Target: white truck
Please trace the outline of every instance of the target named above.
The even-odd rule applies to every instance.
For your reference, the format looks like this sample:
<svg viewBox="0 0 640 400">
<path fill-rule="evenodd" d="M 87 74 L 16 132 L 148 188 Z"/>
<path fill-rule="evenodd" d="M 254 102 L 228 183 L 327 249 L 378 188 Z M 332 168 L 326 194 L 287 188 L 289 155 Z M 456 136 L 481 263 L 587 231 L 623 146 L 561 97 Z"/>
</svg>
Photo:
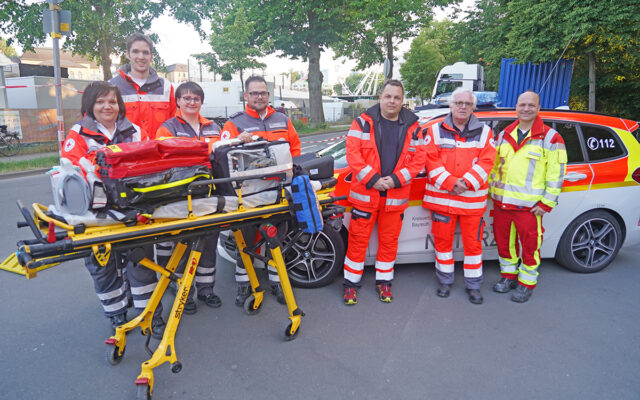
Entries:
<svg viewBox="0 0 640 400">
<path fill-rule="evenodd" d="M 478 64 L 468 64 L 465 62 L 458 62 L 444 67 L 439 71 L 433 91 L 431 102 L 434 104 L 438 96 L 445 95 L 441 97 L 448 97 L 448 94 L 452 93 L 456 88 L 461 87 L 474 91 L 484 91 L 484 73 L 483 66 Z"/>
</svg>

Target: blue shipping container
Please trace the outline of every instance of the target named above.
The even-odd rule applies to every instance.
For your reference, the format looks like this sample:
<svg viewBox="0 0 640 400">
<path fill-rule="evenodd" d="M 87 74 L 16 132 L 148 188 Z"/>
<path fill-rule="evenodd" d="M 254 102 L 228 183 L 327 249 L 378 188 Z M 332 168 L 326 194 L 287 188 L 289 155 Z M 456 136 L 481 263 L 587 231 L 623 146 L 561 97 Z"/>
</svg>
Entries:
<svg viewBox="0 0 640 400">
<path fill-rule="evenodd" d="M 540 96 L 541 107 L 550 109 L 568 105 L 573 66 L 573 60 L 561 59 L 553 73 L 549 76 L 556 62 L 550 62 L 539 64 L 528 63 L 524 64 L 516 64 L 514 59 L 508 59 L 502 58 L 499 85 L 499 95 L 502 100 L 501 107 L 515 107 L 518 95 L 528 89 L 536 91 Z"/>
</svg>

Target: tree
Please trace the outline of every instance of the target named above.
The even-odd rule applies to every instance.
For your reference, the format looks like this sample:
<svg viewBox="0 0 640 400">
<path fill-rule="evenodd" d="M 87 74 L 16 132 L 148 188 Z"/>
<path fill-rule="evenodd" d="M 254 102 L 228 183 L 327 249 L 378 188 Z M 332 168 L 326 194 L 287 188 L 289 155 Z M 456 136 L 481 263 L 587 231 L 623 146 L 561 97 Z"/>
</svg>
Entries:
<svg viewBox="0 0 640 400">
<path fill-rule="evenodd" d="M 454 29 L 454 43 L 460 48 L 462 59 L 468 62 L 479 62 L 485 65 L 485 77 L 488 89 L 497 89 L 501 58 L 516 58 L 520 63 L 556 61 L 571 40 L 564 57 L 575 59 L 571 91 L 570 105 L 640 119 L 640 19 L 637 12 L 637 1 L 632 0 L 589 2 L 577 2 L 573 0 L 480 0 L 475 10 L 471 11 Z"/>
<path fill-rule="evenodd" d="M 345 79 L 345 84 L 353 94 L 355 92 L 357 87 L 361 81 L 365 76 L 365 73 L 361 72 L 356 72 L 349 74 Z"/>
<path fill-rule="evenodd" d="M 638 116 L 640 108 L 638 101 L 640 54 L 640 19 L 637 12 L 638 2 L 633 0 L 605 1 L 583 3 L 567 0 L 545 0 L 541 1 L 525 0 L 516 0 L 509 3 L 508 7 L 513 23 L 508 36 L 508 47 L 518 59 L 535 62 L 554 61 L 560 56 L 565 46 L 572 40 L 564 57 L 573 57 L 576 61 L 577 78 L 572 86 L 575 88 L 582 87 L 582 93 L 573 93 L 587 98 L 589 111 L 595 111 L 598 104 L 605 108 L 609 108 L 605 103 L 596 101 L 596 91 L 600 88 L 613 95 L 606 102 L 620 100 L 616 92 L 626 101 L 617 104 L 632 115 Z M 624 103 L 630 103 L 631 97 L 635 101 L 625 108 Z"/>
<path fill-rule="evenodd" d="M 11 45 L 7 44 L 6 40 L 2 38 L 0 38 L 0 52 L 3 53 L 8 57 L 18 57 L 17 51 Z"/>
<path fill-rule="evenodd" d="M 249 68 L 263 68 L 267 65 L 258 61 L 256 58 L 262 56 L 262 52 L 255 44 L 253 39 L 255 35 L 254 22 L 250 22 L 247 18 L 246 11 L 242 6 L 238 6 L 230 13 L 224 17 L 220 23 L 212 26 L 212 33 L 210 39 L 210 44 L 214 53 L 219 61 L 220 67 L 224 72 L 231 74 L 238 70 L 244 93 L 244 80 L 243 71 Z"/>
<path fill-rule="evenodd" d="M 409 96 L 418 97 L 422 100 L 429 98 L 431 95 L 438 71 L 444 66 L 458 60 L 460 56 L 458 51 L 456 51 L 451 47 L 450 34 L 453 24 L 449 19 L 441 22 L 436 21 L 429 27 L 421 32 L 419 36 L 412 41 L 410 49 L 405 55 L 405 62 L 400 68 L 400 72 L 405 83 L 405 87 Z"/>
<path fill-rule="evenodd" d="M 343 36 L 341 41 L 333 47 L 338 55 L 358 60 L 357 69 L 363 69 L 374 64 L 382 63 L 386 57 L 390 63 L 390 77 L 392 77 L 395 47 L 399 42 L 417 35 L 422 27 L 426 26 L 431 22 L 434 6 L 446 6 L 455 0 L 399 0 L 391 1 L 365 0 L 354 0 L 349 3 L 357 11 L 351 15 L 351 28 Z"/>
<path fill-rule="evenodd" d="M 484 66 L 485 89 L 497 91 L 499 80 L 501 59 L 510 57 L 507 48 L 507 35 L 511 28 L 512 22 L 507 7 L 509 0 L 481 0 L 476 3 L 476 8 L 470 11 L 461 22 L 454 25 L 451 31 L 452 45 L 459 53 L 459 61 L 464 61 L 468 63 L 477 63 Z"/>
<path fill-rule="evenodd" d="M 62 4 L 63 8 L 72 12 L 72 34 L 64 41 L 63 48 L 69 49 L 75 54 L 79 54 L 99 63 L 103 69 L 103 76 L 105 80 L 111 79 L 111 55 L 125 53 L 125 40 L 131 33 L 148 31 L 153 20 L 167 10 L 173 13 L 175 18 L 184 22 L 191 22 L 195 28 L 201 32 L 201 19 L 208 15 L 208 6 L 214 0 L 167 0 L 160 2 L 151 2 L 144 0 L 65 0 Z M 0 13 L 3 18 L 0 24 L 0 31 L 10 34 L 28 51 L 45 40 L 46 36 L 42 31 L 41 12 L 48 6 L 46 1 L 10 0 Z M 164 63 L 155 52 L 156 62 L 162 67 Z"/>
<path fill-rule="evenodd" d="M 313 124 L 319 124 L 324 123 L 321 88 L 323 79 L 320 69 L 320 55 L 323 50 L 337 42 L 341 34 L 349 28 L 346 17 L 349 13 L 351 1 L 343 0 L 325 0 L 309 1 L 287 0 L 267 0 L 259 2 L 252 0 L 243 0 L 249 19 L 255 23 L 254 37 L 256 44 L 267 53 L 276 51 L 280 51 L 286 56 L 296 59 L 301 59 L 308 62 L 308 77 L 310 116 Z"/>
</svg>

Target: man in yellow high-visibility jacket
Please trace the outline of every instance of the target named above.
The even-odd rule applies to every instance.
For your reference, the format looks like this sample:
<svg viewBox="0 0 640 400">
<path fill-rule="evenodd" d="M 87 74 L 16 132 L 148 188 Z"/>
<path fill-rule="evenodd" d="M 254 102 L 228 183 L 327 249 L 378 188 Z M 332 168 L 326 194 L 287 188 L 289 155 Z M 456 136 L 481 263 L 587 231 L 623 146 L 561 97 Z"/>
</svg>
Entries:
<svg viewBox="0 0 640 400">
<path fill-rule="evenodd" d="M 544 124 L 538 113 L 540 109 L 539 97 L 534 91 L 526 91 L 518 97 L 516 107 L 517 121 L 505 128 L 498 136 L 496 161 L 489 178 L 490 184 L 490 193 L 494 203 L 494 213 L 493 228 L 498 251 L 502 277 L 493 287 L 494 291 L 504 294 L 515 288 L 510 300 L 521 303 L 528 301 L 537 283 L 540 260 L 540 248 L 543 236 L 542 217 L 556 206 L 562 186 L 567 158 L 564 141 L 558 132 Z"/>
</svg>

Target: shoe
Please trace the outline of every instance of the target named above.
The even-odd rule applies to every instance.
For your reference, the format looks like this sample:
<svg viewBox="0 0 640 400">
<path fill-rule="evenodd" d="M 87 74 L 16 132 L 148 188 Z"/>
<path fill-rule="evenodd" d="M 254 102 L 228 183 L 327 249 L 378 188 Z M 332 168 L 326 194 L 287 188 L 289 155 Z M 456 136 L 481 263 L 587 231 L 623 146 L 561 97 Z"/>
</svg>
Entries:
<svg viewBox="0 0 640 400">
<path fill-rule="evenodd" d="M 221 306 L 221 301 L 220 297 L 216 295 L 213 292 L 205 295 L 202 295 L 198 294 L 197 297 L 200 300 L 204 301 L 206 305 L 213 308 L 217 308 Z"/>
<path fill-rule="evenodd" d="M 532 295 L 533 291 L 533 290 L 524 286 L 520 285 L 518 285 L 518 286 L 515 290 L 515 291 L 511 296 L 511 300 L 515 302 L 522 303 L 527 302 Z"/>
<path fill-rule="evenodd" d="M 393 296 L 391 290 L 391 285 L 389 284 L 376 284 L 376 289 L 379 295 L 379 298 L 381 302 L 388 303 L 392 302 Z"/>
<path fill-rule="evenodd" d="M 115 334 L 116 327 L 117 327 L 126 323 L 127 321 L 127 317 L 126 310 L 125 312 L 110 317 L 111 325 L 112 328 Z"/>
<path fill-rule="evenodd" d="M 197 305 L 194 299 L 192 298 L 188 298 L 184 305 L 183 312 L 190 315 L 195 314 L 197 311 Z"/>
<path fill-rule="evenodd" d="M 165 328 L 165 323 L 163 319 L 160 315 L 158 315 L 153 317 L 151 325 L 152 331 L 152 332 L 151 336 L 159 340 L 161 340 L 163 336 Z"/>
<path fill-rule="evenodd" d="M 345 288 L 344 295 L 344 304 L 347 305 L 353 305 L 357 304 L 357 292 L 355 288 Z"/>
<path fill-rule="evenodd" d="M 482 304 L 483 302 L 483 298 L 480 292 L 480 290 L 476 289 L 466 289 L 466 291 L 468 295 L 469 301 L 474 304 Z"/>
<path fill-rule="evenodd" d="M 238 283 L 237 286 L 237 293 L 235 301 L 236 306 L 243 307 L 245 301 L 252 293 L 251 287 L 248 283 L 246 284 L 242 283 Z"/>
<path fill-rule="evenodd" d="M 502 277 L 493 287 L 493 291 L 500 293 L 506 293 L 513 289 L 515 289 L 518 285 L 517 280 L 515 279 L 511 279 L 504 277 Z"/>
<path fill-rule="evenodd" d="M 449 297 L 451 288 L 451 285 L 449 284 L 440 284 L 439 288 L 437 290 L 437 295 L 444 298 Z"/>
<path fill-rule="evenodd" d="M 286 304 L 286 302 L 284 294 L 280 283 L 278 282 L 274 282 L 270 284 L 271 289 L 271 293 L 275 296 L 279 304 Z"/>
</svg>

